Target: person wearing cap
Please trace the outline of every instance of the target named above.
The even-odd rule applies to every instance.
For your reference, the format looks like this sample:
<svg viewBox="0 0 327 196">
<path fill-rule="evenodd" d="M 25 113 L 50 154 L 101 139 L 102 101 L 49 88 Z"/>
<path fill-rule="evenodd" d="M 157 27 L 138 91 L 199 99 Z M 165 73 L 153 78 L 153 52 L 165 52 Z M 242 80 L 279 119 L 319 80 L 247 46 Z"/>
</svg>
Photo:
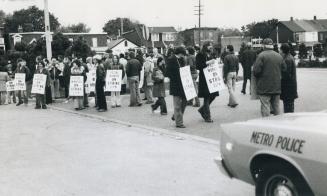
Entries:
<svg viewBox="0 0 327 196">
<path fill-rule="evenodd" d="M 244 51 L 241 59 L 240 59 L 243 70 L 243 84 L 242 88 L 241 93 L 246 94 L 246 89 L 248 79 L 249 80 L 251 80 L 251 70 L 254 63 L 256 59 L 257 55 L 256 51 L 252 49 L 250 41 L 248 44 L 247 42 L 247 47 Z"/>
<path fill-rule="evenodd" d="M 283 59 L 281 55 L 273 50 L 273 42 L 270 38 L 266 38 L 263 42 L 264 47 L 264 51 L 259 54 L 253 67 L 253 73 L 256 79 L 257 87 L 257 93 L 259 97 L 261 104 L 261 113 L 262 117 L 266 117 L 270 115 L 271 109 L 272 107 L 272 112 L 275 116 L 280 114 L 280 110 L 279 106 L 281 90 L 281 71 L 283 63 Z"/>
<path fill-rule="evenodd" d="M 166 73 L 168 77 L 170 80 L 170 93 L 173 97 L 174 113 L 172 117 L 172 120 L 176 122 L 175 123 L 177 128 L 185 128 L 185 125 L 183 123 L 183 116 L 187 103 L 186 97 L 184 91 L 180 75 L 180 68 L 185 66 L 186 62 L 184 60 L 185 54 L 186 56 L 186 52 L 185 48 L 181 47 L 177 47 L 175 50 L 174 55 L 168 58 L 167 62 L 167 66 Z"/>
<path fill-rule="evenodd" d="M 237 77 L 239 69 L 239 62 L 238 58 L 234 53 L 234 49 L 232 45 L 228 45 L 227 48 L 228 53 L 224 59 L 223 72 L 223 77 L 225 84 L 227 84 L 228 89 L 229 93 L 229 99 L 228 106 L 232 108 L 235 108 L 238 104 L 238 103 L 235 96 L 235 90 Z"/>
</svg>

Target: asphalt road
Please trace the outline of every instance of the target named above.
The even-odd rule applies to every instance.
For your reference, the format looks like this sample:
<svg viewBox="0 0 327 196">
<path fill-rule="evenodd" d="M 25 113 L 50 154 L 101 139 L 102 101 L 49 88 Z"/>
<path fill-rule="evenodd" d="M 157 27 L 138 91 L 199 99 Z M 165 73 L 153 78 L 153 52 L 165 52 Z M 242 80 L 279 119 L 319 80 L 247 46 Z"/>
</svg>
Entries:
<svg viewBox="0 0 327 196">
<path fill-rule="evenodd" d="M 173 112 L 172 97 L 168 95 L 166 99 L 168 110 L 168 116 L 161 116 L 158 110 L 154 115 L 151 111 L 150 105 L 144 105 L 141 107 L 133 108 L 127 107 L 129 103 L 129 95 L 122 96 L 122 108 L 110 108 L 110 105 L 108 101 L 109 111 L 104 113 L 99 113 L 93 108 L 94 104 L 94 100 L 90 102 L 91 107 L 85 110 L 78 112 L 82 114 L 90 114 L 99 116 L 110 119 L 136 124 L 169 130 L 175 132 L 179 132 L 211 139 L 218 140 L 221 129 L 221 124 L 239 121 L 244 121 L 261 117 L 260 112 L 260 103 L 256 100 L 250 100 L 250 94 L 244 95 L 240 93 L 242 83 L 240 82 L 237 86 L 236 94 L 239 104 L 237 108 L 232 109 L 227 106 L 228 98 L 228 91 L 224 90 L 220 92 L 220 96 L 212 103 L 211 108 L 212 117 L 215 123 L 205 123 L 197 111 L 198 108 L 191 107 L 187 107 L 184 116 L 184 123 L 187 128 L 185 129 L 176 129 L 174 122 L 170 119 Z M 327 110 L 327 92 L 325 86 L 327 83 L 327 69 L 297 69 L 298 83 L 298 89 L 299 97 L 295 103 L 295 112 L 305 112 Z M 58 103 L 53 105 L 54 108 L 73 111 L 72 101 L 68 103 Z"/>
<path fill-rule="evenodd" d="M 249 196 L 254 194 L 254 188 L 242 182 L 230 179 L 222 175 L 212 160 L 220 153 L 217 145 L 174 136 L 143 129 L 106 122 L 100 119 L 96 119 L 50 109 L 46 110 L 36 110 L 30 105 L 17 107 L 13 105 L 0 106 L 0 166 L 1 170 L 0 181 L 0 195 L 9 196 L 104 196 L 124 196 L 128 195 L 153 196 L 181 195 L 196 196 Z"/>
</svg>

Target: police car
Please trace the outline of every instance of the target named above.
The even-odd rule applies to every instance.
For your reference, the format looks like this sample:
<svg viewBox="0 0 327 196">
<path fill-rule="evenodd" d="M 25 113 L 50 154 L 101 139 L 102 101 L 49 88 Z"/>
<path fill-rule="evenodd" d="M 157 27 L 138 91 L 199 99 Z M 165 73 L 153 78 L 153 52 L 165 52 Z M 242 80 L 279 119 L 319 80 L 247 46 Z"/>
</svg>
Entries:
<svg viewBox="0 0 327 196">
<path fill-rule="evenodd" d="M 327 196 L 327 112 L 318 112 L 316 113 L 299 113 L 289 114 L 229 124 L 222 125 L 223 129 L 220 142 L 221 157 L 216 158 L 216 162 L 223 173 L 229 177 L 239 179 L 248 183 L 255 185 L 255 191 L 257 196 Z"/>
</svg>

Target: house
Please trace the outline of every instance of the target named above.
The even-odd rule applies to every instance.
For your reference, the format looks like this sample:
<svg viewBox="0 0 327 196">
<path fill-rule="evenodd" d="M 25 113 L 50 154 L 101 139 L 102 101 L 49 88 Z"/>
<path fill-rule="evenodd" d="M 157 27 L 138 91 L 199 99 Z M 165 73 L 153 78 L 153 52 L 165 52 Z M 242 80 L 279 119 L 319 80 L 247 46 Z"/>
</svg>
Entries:
<svg viewBox="0 0 327 196">
<path fill-rule="evenodd" d="M 108 38 L 106 33 L 64 33 L 62 34 L 66 37 L 72 42 L 80 37 L 83 37 L 87 44 L 91 49 L 97 53 L 103 53 L 107 50 L 108 42 Z M 45 36 L 45 32 L 22 32 L 18 33 L 11 33 L 9 34 L 10 40 L 10 49 L 13 49 L 17 42 L 18 43 L 23 43 L 27 44 L 27 45 L 37 41 L 38 39 L 46 37 Z M 51 41 L 52 39 L 53 31 L 52 33 L 51 31 Z"/>
<path fill-rule="evenodd" d="M 139 46 L 130 41 L 125 38 L 119 38 L 121 39 L 113 40 L 108 43 L 108 49 L 111 49 L 113 52 L 113 54 L 118 55 L 121 53 L 124 53 L 132 49 L 136 49 L 140 47 Z"/>
<path fill-rule="evenodd" d="M 314 16 L 313 20 L 294 20 L 292 16 L 289 21 L 280 21 L 278 24 L 276 29 L 271 33 L 270 38 L 272 38 L 274 42 L 277 42 L 277 37 L 279 43 L 289 43 L 287 42 L 296 43 L 303 43 L 311 47 L 316 44 L 325 43 L 327 38 L 327 20 L 318 20 L 316 16 Z"/>
<path fill-rule="evenodd" d="M 209 27 L 202 27 L 199 29 L 200 28 L 195 28 L 187 29 L 182 32 L 184 40 L 184 44 L 187 46 L 193 46 L 198 45 L 199 47 L 199 35 L 200 37 L 201 44 L 202 44 L 207 41 L 209 41 L 213 43 L 213 44 L 217 44 L 219 40 L 218 29 L 219 28 Z"/>
<path fill-rule="evenodd" d="M 3 54 L 4 54 L 6 48 L 5 48 L 4 33 L 4 27 L 2 26 L 0 26 L 0 55 Z"/>
<path fill-rule="evenodd" d="M 149 36 L 148 40 L 151 44 L 152 49 L 153 48 L 157 48 L 159 53 L 163 53 L 164 50 L 171 44 L 173 44 L 174 45 L 177 38 L 177 32 L 175 28 L 173 27 L 148 27 L 149 31 Z"/>
</svg>

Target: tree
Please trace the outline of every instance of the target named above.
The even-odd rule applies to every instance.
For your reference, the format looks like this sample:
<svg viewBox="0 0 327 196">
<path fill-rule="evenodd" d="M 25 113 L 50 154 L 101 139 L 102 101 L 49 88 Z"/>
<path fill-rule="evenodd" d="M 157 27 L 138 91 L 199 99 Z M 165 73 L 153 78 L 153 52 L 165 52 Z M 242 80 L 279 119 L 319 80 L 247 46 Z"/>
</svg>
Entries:
<svg viewBox="0 0 327 196">
<path fill-rule="evenodd" d="M 14 47 L 14 48 L 16 51 L 25 52 L 27 49 L 27 45 L 25 43 L 21 42 L 17 43 L 16 43 Z"/>
<path fill-rule="evenodd" d="M 119 31 L 121 28 L 121 18 L 115 18 L 117 19 L 109 20 L 105 25 L 104 24 L 103 31 L 108 33 L 109 36 L 117 36 Z M 137 21 L 133 21 L 128 18 L 123 18 L 123 31 L 125 32 L 133 30 L 136 26 L 136 25 L 141 24 Z"/>
<path fill-rule="evenodd" d="M 2 10 L 0 10 L 0 26 L 2 26 L 2 25 L 5 21 L 6 15 L 4 11 Z"/>
<path fill-rule="evenodd" d="M 76 57 L 81 58 L 79 57 L 85 58 L 91 55 L 92 55 L 92 53 L 91 49 L 87 44 L 83 37 L 79 37 L 78 39 L 74 40 L 74 41 L 70 47 L 65 51 L 65 55 L 73 56 Z"/>
<path fill-rule="evenodd" d="M 305 44 L 303 43 L 302 42 L 299 46 L 299 57 L 300 59 L 304 59 L 307 58 L 308 52 Z"/>
<path fill-rule="evenodd" d="M 218 28 L 218 30 L 217 30 L 219 35 L 223 35 L 227 37 L 232 36 L 241 36 L 242 34 L 242 33 L 239 29 L 235 28 Z"/>
<path fill-rule="evenodd" d="M 278 19 L 271 19 L 271 20 L 255 23 L 255 22 L 241 27 L 242 31 L 243 32 L 245 36 L 258 37 L 265 39 L 263 38 L 268 38 L 274 29 L 276 29 L 278 23 Z"/>
<path fill-rule="evenodd" d="M 6 17 L 5 24 L 6 33 L 7 32 L 17 32 L 19 26 L 22 26 L 24 32 L 43 31 L 45 31 L 44 16 L 44 12 L 35 6 L 32 6 L 26 9 L 22 9 L 14 12 L 13 15 Z M 54 15 L 50 13 L 49 18 L 50 16 L 50 25 L 51 31 L 55 31 L 59 28 L 60 24 L 57 19 Z"/>
<path fill-rule="evenodd" d="M 315 44 L 313 47 L 313 55 L 317 58 L 323 57 L 322 56 L 323 52 L 322 48 L 320 44 Z"/>
<path fill-rule="evenodd" d="M 84 23 L 81 22 L 77 24 L 67 25 L 69 26 L 64 26 L 60 27 L 59 31 L 63 33 L 86 33 L 90 32 L 91 28 L 90 28 Z"/>
<path fill-rule="evenodd" d="M 54 57 L 56 57 L 60 55 L 65 55 L 65 51 L 71 46 L 71 43 L 67 37 L 66 37 L 61 33 L 56 33 L 58 34 L 54 34 L 52 44 L 51 42 L 52 48 L 52 53 Z"/>
</svg>

